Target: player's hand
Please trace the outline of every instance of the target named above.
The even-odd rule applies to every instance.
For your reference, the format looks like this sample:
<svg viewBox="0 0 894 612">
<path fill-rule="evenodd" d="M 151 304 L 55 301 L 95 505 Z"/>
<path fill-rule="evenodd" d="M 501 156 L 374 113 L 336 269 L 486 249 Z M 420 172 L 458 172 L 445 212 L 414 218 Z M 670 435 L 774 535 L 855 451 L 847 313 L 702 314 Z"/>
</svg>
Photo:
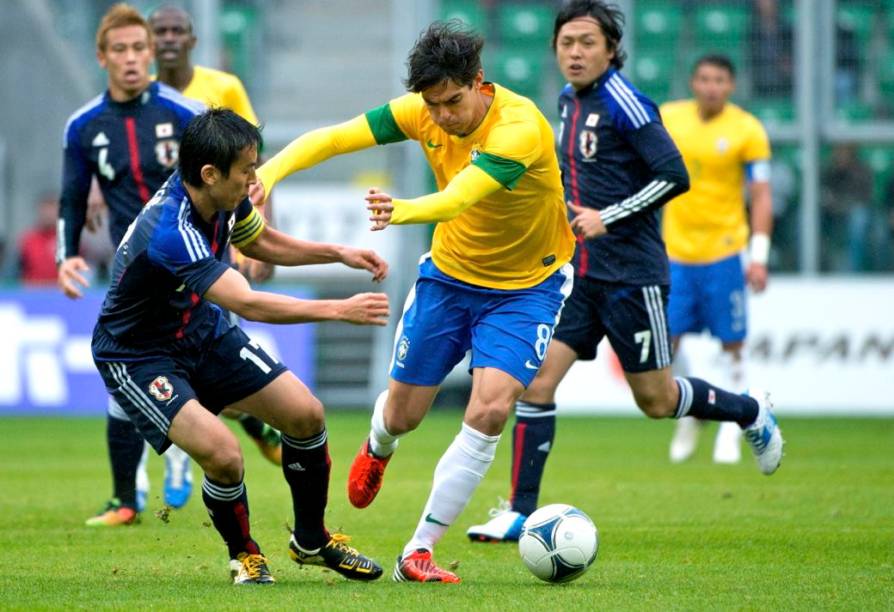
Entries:
<svg viewBox="0 0 894 612">
<path fill-rule="evenodd" d="M 86 278 L 80 273 L 89 271 L 89 267 L 81 256 L 77 256 L 65 259 L 59 266 L 57 281 L 58 285 L 66 296 L 73 299 L 81 298 L 83 295 L 79 285 L 84 288 L 89 287 L 89 283 Z"/>
<path fill-rule="evenodd" d="M 361 293 L 340 301 L 338 307 L 338 320 L 358 325 L 375 325 L 382 326 L 387 325 L 389 313 L 390 314 L 387 295 L 383 293 Z"/>
<path fill-rule="evenodd" d="M 265 187 L 259 178 L 249 189 L 249 198 L 253 206 L 257 207 L 263 205 L 267 196 Z"/>
<path fill-rule="evenodd" d="M 364 269 L 370 272 L 373 276 L 373 281 L 380 282 L 387 276 L 388 270 L 388 265 L 375 251 L 368 249 L 358 249 L 350 247 L 342 247 L 341 260 L 345 265 L 357 269 Z"/>
<path fill-rule="evenodd" d="M 762 293 L 766 288 L 768 280 L 768 271 L 766 265 L 752 262 L 750 263 L 746 272 L 746 278 L 749 285 L 755 293 Z"/>
<path fill-rule="evenodd" d="M 373 224 L 370 231 L 379 231 L 384 229 L 390 224 L 393 208 L 392 197 L 386 193 L 382 192 L 377 187 L 370 187 L 365 198 L 367 204 L 367 208 L 370 212 L 369 219 Z"/>
<path fill-rule="evenodd" d="M 250 282 L 263 282 L 269 280 L 273 275 L 275 268 L 274 264 L 246 257 L 245 256 L 239 264 L 239 270 Z"/>
<path fill-rule="evenodd" d="M 591 239 L 606 234 L 607 230 L 602 221 L 600 212 L 595 209 L 576 205 L 569 201 L 567 205 L 575 216 L 571 221 L 571 227 L 575 234 L 580 235 L 587 239 Z"/>
</svg>

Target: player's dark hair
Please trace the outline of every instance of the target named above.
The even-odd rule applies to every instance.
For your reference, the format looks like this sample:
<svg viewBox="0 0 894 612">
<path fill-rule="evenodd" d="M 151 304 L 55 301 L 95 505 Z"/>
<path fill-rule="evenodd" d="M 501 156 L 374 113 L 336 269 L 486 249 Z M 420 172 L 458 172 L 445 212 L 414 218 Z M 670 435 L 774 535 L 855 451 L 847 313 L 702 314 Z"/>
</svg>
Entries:
<svg viewBox="0 0 894 612">
<path fill-rule="evenodd" d="M 259 128 L 229 109 L 213 108 L 192 119 L 185 129 L 180 142 L 179 153 L 179 167 L 182 178 L 186 183 L 196 187 L 203 187 L 201 172 L 203 166 L 209 164 L 221 171 L 224 177 L 228 176 L 232 165 L 246 147 L 256 146 L 260 149 L 262 140 Z"/>
<path fill-rule="evenodd" d="M 694 75 L 701 66 L 706 65 L 712 66 L 726 70 L 729 74 L 731 78 L 735 79 L 736 73 L 735 67 L 732 61 L 727 55 L 712 53 L 700 56 L 695 62 L 692 69 L 692 75 Z"/>
<path fill-rule="evenodd" d="M 568 22 L 583 17 L 589 17 L 595 20 L 599 25 L 603 35 L 606 39 L 607 48 L 615 53 L 609 64 L 620 71 L 627 57 L 626 51 L 621 47 L 625 17 L 621 11 L 616 5 L 603 2 L 599 0 L 568 0 L 561 7 L 555 21 L 552 42 L 552 47 L 555 51 L 560 29 Z"/>
<path fill-rule="evenodd" d="M 484 43 L 483 37 L 467 27 L 459 20 L 435 21 L 423 32 L 410 52 L 407 62 L 408 75 L 404 82 L 408 91 L 418 93 L 448 80 L 462 86 L 471 86 L 481 68 L 480 56 Z"/>
</svg>

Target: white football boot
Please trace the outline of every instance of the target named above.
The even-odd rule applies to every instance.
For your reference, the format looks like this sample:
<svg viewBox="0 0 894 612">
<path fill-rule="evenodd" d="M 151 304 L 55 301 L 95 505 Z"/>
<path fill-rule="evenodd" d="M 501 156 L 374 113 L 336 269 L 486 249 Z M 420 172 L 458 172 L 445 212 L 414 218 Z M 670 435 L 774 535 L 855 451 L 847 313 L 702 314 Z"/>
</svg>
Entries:
<svg viewBox="0 0 894 612">
<path fill-rule="evenodd" d="M 720 422 L 717 434 L 716 435 L 713 453 L 713 462 L 720 464 L 736 464 L 740 462 L 741 458 L 741 445 L 742 429 L 734 422 Z"/>
<path fill-rule="evenodd" d="M 677 420 L 674 434 L 669 451 L 669 458 L 672 463 L 680 463 L 689 459 L 694 453 L 696 449 L 699 436 L 703 423 L 699 419 L 687 416 Z"/>
<path fill-rule="evenodd" d="M 767 476 L 773 473 L 778 469 L 782 459 L 784 442 L 775 417 L 771 411 L 772 405 L 769 399 L 769 394 L 763 391 L 749 390 L 747 395 L 755 399 L 759 405 L 759 411 L 755 422 L 743 430 L 745 440 L 749 443 L 756 458 L 761 472 Z"/>
<path fill-rule="evenodd" d="M 489 512 L 491 519 L 484 524 L 471 526 L 467 531 L 467 535 L 472 542 L 515 542 L 519 539 L 526 516 L 512 510 L 509 502 L 501 499 L 496 508 L 491 508 Z"/>
</svg>

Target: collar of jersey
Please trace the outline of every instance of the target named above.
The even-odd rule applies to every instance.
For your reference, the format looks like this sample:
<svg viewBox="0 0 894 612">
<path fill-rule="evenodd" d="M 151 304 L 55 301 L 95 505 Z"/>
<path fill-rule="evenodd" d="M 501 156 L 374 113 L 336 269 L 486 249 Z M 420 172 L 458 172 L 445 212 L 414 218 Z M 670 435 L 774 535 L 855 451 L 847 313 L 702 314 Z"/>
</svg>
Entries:
<svg viewBox="0 0 894 612">
<path fill-rule="evenodd" d="M 591 92 L 601 88 L 608 79 L 613 75 L 617 73 L 617 70 L 610 65 L 607 70 L 588 86 L 580 90 L 575 91 L 575 93 L 579 98 L 587 95 Z"/>
<path fill-rule="evenodd" d="M 485 115 L 474 131 L 465 136 L 448 135 L 452 142 L 460 144 L 467 142 L 487 130 L 493 119 L 497 114 L 493 109 L 498 104 L 498 100 L 501 99 L 500 87 L 494 83 L 486 82 L 482 85 L 490 85 L 493 90 L 493 100 Z"/>
<path fill-rule="evenodd" d="M 148 93 L 151 97 L 154 92 L 154 88 L 157 86 L 155 81 L 150 81 L 149 85 L 135 97 L 123 102 L 113 100 L 108 89 L 106 90 L 104 95 L 106 101 L 110 107 L 124 110 L 128 110 L 140 107 L 144 104 L 143 96 Z"/>
</svg>

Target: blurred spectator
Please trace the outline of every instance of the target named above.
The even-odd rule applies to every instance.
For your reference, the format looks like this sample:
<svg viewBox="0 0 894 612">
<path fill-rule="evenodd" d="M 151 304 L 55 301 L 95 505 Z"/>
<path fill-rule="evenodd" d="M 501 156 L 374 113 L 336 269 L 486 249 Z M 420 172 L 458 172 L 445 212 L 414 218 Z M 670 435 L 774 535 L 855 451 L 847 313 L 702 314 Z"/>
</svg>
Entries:
<svg viewBox="0 0 894 612">
<path fill-rule="evenodd" d="M 839 23 L 836 27 L 836 63 L 834 80 L 835 98 L 836 104 L 841 105 L 853 102 L 857 99 L 859 83 L 859 77 L 861 66 L 861 52 L 855 32 Z M 864 53 L 868 53 L 868 49 L 863 49 Z"/>
<path fill-rule="evenodd" d="M 840 143 L 833 147 L 831 159 L 821 172 L 821 198 L 823 247 L 821 256 L 823 270 L 839 272 L 851 272 L 868 270 L 870 253 L 869 230 L 872 218 L 872 199 L 873 179 L 872 170 L 857 156 L 857 145 L 850 143 Z"/>
<path fill-rule="evenodd" d="M 894 271 L 894 175 L 892 175 L 885 190 L 884 196 L 884 200 L 881 204 L 880 211 L 880 223 L 878 223 L 882 239 L 879 250 L 880 255 L 879 270 L 889 271 Z"/>
<path fill-rule="evenodd" d="M 796 271 L 798 266 L 799 233 L 798 228 L 800 221 L 798 217 L 799 211 L 798 200 L 798 178 L 791 165 L 774 157 L 771 162 L 771 176 L 770 181 L 773 198 L 773 239 L 770 262 L 773 269 L 788 272 Z"/>
<path fill-rule="evenodd" d="M 756 0 L 753 16 L 751 39 L 751 68 L 753 93 L 759 97 L 790 97 L 792 93 L 793 70 L 792 49 L 792 29 L 780 18 L 778 0 Z"/>
<path fill-rule="evenodd" d="M 48 194 L 40 199 L 37 208 L 37 215 L 34 225 L 23 233 L 19 241 L 18 252 L 18 277 L 25 285 L 50 285 L 55 284 L 57 276 L 55 260 L 56 240 L 56 226 L 59 205 L 57 196 Z"/>
</svg>

